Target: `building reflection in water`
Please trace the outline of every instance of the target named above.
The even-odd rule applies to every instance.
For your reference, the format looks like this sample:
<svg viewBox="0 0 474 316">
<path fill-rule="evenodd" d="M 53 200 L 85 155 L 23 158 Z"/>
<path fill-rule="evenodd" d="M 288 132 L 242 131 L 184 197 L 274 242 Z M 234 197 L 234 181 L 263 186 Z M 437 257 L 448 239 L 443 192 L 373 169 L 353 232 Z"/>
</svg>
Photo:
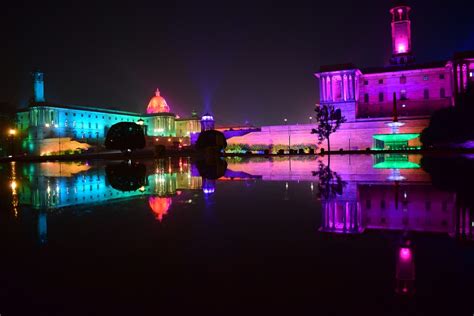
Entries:
<svg viewBox="0 0 474 316">
<path fill-rule="evenodd" d="M 156 219 L 161 222 L 162 221 L 164 216 L 167 215 L 169 209 L 172 203 L 172 199 L 169 197 L 149 196 L 148 201 L 149 205 L 154 214 Z"/>
<path fill-rule="evenodd" d="M 18 217 L 18 206 L 19 202 L 18 198 L 17 189 L 18 186 L 16 176 L 16 162 L 12 161 L 10 166 L 11 170 L 10 182 L 10 186 L 12 193 L 12 204 L 13 214 L 15 218 Z"/>
<path fill-rule="evenodd" d="M 165 159 L 149 162 L 145 164 L 133 162 L 111 163 L 105 167 L 86 163 L 68 162 L 50 162 L 30 164 L 25 164 L 20 167 L 12 163 L 11 168 L 10 186 L 12 191 L 12 206 L 15 216 L 18 212 L 18 205 L 36 211 L 38 236 L 39 242 L 43 244 L 47 242 L 47 215 L 57 209 L 99 203 L 120 201 L 133 198 L 148 197 L 148 204 L 156 219 L 161 222 L 169 211 L 173 198 L 179 198 L 179 193 L 183 190 L 202 190 L 202 177 L 196 172 L 192 172 L 192 166 L 189 158 L 180 158 L 175 161 Z"/>
<path fill-rule="evenodd" d="M 374 156 L 373 172 L 365 170 L 367 174 L 361 178 L 350 176 L 344 191 L 337 194 L 322 196 L 322 224 L 319 230 L 326 233 L 345 234 L 360 234 L 367 230 L 399 232 L 403 237 L 397 250 L 396 273 L 396 293 L 403 295 L 413 294 L 415 290 L 415 265 L 414 250 L 411 239 L 406 236 L 413 232 L 446 234 L 452 237 L 459 236 L 459 227 L 458 222 L 463 221 L 457 201 L 456 193 L 438 189 L 432 185 L 429 175 L 420 169 L 420 157 L 403 155 Z M 336 168 L 341 167 L 332 163 Z"/>
<path fill-rule="evenodd" d="M 458 161 L 437 161 L 430 163 L 431 169 L 429 173 L 424 170 L 427 160 L 418 155 L 359 155 L 355 156 L 345 155 L 336 155 L 332 157 L 329 167 L 327 156 L 321 159 L 313 158 L 292 158 L 292 171 L 288 170 L 288 162 L 280 157 L 261 161 L 230 161 L 229 168 L 261 176 L 266 181 L 313 181 L 318 178 L 317 193 L 321 203 L 321 225 L 318 230 L 326 234 L 343 235 L 362 234 L 367 231 L 389 231 L 399 236 L 400 240 L 394 252 L 396 258 L 394 276 L 395 292 L 401 295 L 412 295 L 415 291 L 415 250 L 412 234 L 427 233 L 443 234 L 455 239 L 472 241 L 474 225 L 472 193 L 467 192 L 470 187 L 469 181 L 474 177 L 474 160 L 469 160 L 464 165 Z M 452 178 L 449 182 L 454 184 L 452 189 L 443 187 L 450 175 Z M 460 175 L 465 178 L 467 183 L 459 182 Z M 436 170 L 443 170 L 446 174 L 437 175 Z"/>
<path fill-rule="evenodd" d="M 402 295 L 410 295 L 414 294 L 415 290 L 415 269 L 414 248 L 412 247 L 411 240 L 404 237 L 400 245 L 397 249 L 396 274 L 395 273 L 396 283 L 395 290 L 397 294 Z"/>
<path fill-rule="evenodd" d="M 456 239 L 473 241 L 473 199 L 466 183 L 459 183 L 454 176 L 474 168 L 458 162 L 459 170 L 452 171 L 449 162 L 431 162 L 416 155 L 352 156 L 339 155 L 331 158 L 331 165 L 327 166 L 326 156 L 320 163 L 315 159 L 292 158 L 291 171 L 287 160 L 280 158 L 254 160 L 198 161 L 192 165 L 189 158 L 163 159 L 142 163 L 111 164 L 106 168 L 95 164 L 65 162 L 26 164 L 10 164 L 10 183 L 12 198 L 12 208 L 15 215 L 24 207 L 37 210 L 37 226 L 40 243 L 47 242 L 47 218 L 55 209 L 97 203 L 120 201 L 126 199 L 145 198 L 156 221 L 164 221 L 174 205 L 191 201 L 189 195 L 179 193 L 191 190 L 199 191 L 208 210 L 212 206 L 216 184 L 220 181 L 251 179 L 257 178 L 266 181 L 281 181 L 290 187 L 292 181 L 308 181 L 308 190 L 320 197 L 321 205 L 321 232 L 332 234 L 362 234 L 369 230 L 394 232 L 401 238 L 394 255 L 396 261 L 394 274 L 396 294 L 409 295 L 415 292 L 415 249 L 411 236 L 415 233 L 433 233 L 444 234 Z M 454 188 L 441 187 L 450 182 Z M 434 170 L 441 170 L 447 174 L 437 174 Z M 474 171 L 465 177 L 473 179 Z M 319 167 L 316 177 L 311 173 Z"/>
</svg>

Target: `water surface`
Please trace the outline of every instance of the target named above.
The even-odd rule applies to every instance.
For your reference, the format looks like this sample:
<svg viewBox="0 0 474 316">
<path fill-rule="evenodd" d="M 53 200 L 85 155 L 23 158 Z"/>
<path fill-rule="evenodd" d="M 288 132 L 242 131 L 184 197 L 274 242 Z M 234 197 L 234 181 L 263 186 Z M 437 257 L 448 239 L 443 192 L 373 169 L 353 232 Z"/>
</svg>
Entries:
<svg viewBox="0 0 474 316">
<path fill-rule="evenodd" d="M 331 160 L 312 158 L 234 159 L 194 162 L 187 158 L 124 162 L 81 162 L 13 163 L 0 166 L 1 199 L 0 242 L 2 253 L 0 276 L 0 314 L 13 315 L 34 311 L 35 315 L 144 314 L 199 312 L 222 315 L 284 312 L 294 314 L 346 315 L 369 314 L 379 315 L 424 314 L 471 315 L 474 311 L 474 219 L 469 185 L 472 169 L 469 157 L 454 161 L 416 156 L 361 156 L 334 156 Z"/>
</svg>

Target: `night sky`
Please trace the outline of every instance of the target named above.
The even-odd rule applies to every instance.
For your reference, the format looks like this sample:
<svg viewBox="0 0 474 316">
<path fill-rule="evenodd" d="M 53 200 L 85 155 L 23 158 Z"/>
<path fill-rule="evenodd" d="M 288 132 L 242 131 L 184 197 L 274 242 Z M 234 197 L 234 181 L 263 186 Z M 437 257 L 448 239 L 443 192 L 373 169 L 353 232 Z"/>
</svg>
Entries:
<svg viewBox="0 0 474 316">
<path fill-rule="evenodd" d="M 386 65 L 390 56 L 390 16 L 388 11 L 394 2 L 381 0 L 367 1 L 342 0 L 322 2 L 321 1 L 286 1 L 283 5 L 273 1 L 228 1 L 210 2 L 202 1 L 132 2 L 124 6 L 120 1 L 95 3 L 81 1 L 53 3 L 46 1 L 27 3 L 11 1 L 3 9 L 3 16 L 0 23 L 3 41 L 2 49 L 0 102 L 12 104 L 5 111 L 26 105 L 31 93 L 29 72 L 35 67 L 45 72 L 45 93 L 48 102 L 106 107 L 143 112 L 156 87 L 160 88 L 172 111 L 183 116 L 188 116 L 193 108 L 201 113 L 210 110 L 220 124 L 280 124 L 286 116 L 290 123 L 307 123 L 319 95 L 317 80 L 312 75 L 321 65 L 352 62 L 361 67 Z M 474 50 L 474 1 L 453 0 L 442 3 L 430 0 L 411 1 L 412 15 L 413 49 L 418 62 L 449 59 L 455 51 Z"/>
</svg>

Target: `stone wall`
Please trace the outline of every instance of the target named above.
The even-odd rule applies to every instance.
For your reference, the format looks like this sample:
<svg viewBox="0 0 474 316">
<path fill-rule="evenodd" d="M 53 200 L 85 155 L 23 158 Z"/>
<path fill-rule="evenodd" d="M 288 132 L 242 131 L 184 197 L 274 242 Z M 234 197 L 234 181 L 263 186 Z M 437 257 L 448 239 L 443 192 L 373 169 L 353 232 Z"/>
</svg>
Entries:
<svg viewBox="0 0 474 316">
<path fill-rule="evenodd" d="M 314 125 L 306 124 L 300 125 L 283 125 L 263 126 L 261 132 L 253 132 L 243 136 L 229 138 L 226 143 L 231 144 L 264 145 L 272 146 L 279 145 L 292 146 L 313 144 L 314 145 L 318 144 L 317 135 L 311 134 L 311 130 Z M 337 150 L 341 148 L 345 150 L 361 150 L 373 147 L 373 134 L 389 134 L 391 129 L 384 124 L 389 120 L 360 120 L 356 122 L 344 123 L 338 131 L 331 136 L 331 150 Z M 420 133 L 429 124 L 429 119 L 425 118 L 415 119 L 402 119 L 400 120 L 407 123 L 401 128 L 400 133 Z M 327 143 L 324 142 L 318 147 L 327 149 Z"/>
</svg>

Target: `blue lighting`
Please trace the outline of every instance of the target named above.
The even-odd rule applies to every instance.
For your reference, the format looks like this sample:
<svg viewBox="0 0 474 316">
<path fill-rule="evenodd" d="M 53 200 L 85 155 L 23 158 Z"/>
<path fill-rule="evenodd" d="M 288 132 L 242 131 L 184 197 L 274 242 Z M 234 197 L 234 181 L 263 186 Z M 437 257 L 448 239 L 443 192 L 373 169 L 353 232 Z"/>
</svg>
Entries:
<svg viewBox="0 0 474 316">
<path fill-rule="evenodd" d="M 38 71 L 34 71 L 33 74 L 33 84 L 34 98 L 34 102 L 45 102 L 44 91 L 44 86 L 43 73 Z"/>
<path fill-rule="evenodd" d="M 208 113 L 207 113 L 203 116 L 202 117 L 202 121 L 214 121 L 214 120 L 213 116 Z"/>
<path fill-rule="evenodd" d="M 40 244 L 46 244 L 47 240 L 47 214 L 43 212 L 40 212 L 38 215 L 38 235 Z"/>
</svg>

